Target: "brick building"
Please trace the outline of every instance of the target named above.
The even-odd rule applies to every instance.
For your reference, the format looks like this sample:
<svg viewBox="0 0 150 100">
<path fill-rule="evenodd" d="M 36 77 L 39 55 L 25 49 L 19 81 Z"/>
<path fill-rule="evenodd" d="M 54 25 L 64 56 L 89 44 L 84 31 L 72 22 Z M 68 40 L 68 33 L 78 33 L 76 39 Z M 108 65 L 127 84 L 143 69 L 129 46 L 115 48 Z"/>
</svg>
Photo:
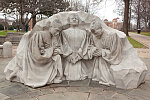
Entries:
<svg viewBox="0 0 150 100">
<path fill-rule="evenodd" d="M 108 21 L 106 18 L 104 21 L 105 24 L 110 27 L 118 30 L 122 30 L 123 26 L 123 22 L 119 22 L 118 19 L 120 18 L 114 18 L 112 21 Z"/>
</svg>

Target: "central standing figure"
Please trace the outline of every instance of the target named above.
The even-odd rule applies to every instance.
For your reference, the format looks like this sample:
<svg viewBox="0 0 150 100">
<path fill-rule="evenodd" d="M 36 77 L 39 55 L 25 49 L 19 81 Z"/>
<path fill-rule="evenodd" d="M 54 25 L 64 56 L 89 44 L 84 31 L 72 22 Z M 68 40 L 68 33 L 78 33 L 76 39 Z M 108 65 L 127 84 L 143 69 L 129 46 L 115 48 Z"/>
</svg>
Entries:
<svg viewBox="0 0 150 100">
<path fill-rule="evenodd" d="M 84 57 L 87 51 L 87 44 L 88 46 L 87 40 L 87 36 L 86 31 L 79 28 L 79 18 L 77 14 L 73 13 L 69 15 L 68 19 L 69 25 L 70 23 L 70 28 L 67 29 L 62 31 L 62 40 L 63 56 L 65 57 L 65 61 L 64 68 L 65 66 L 64 75 L 66 76 L 66 80 L 84 80 L 87 76 L 87 71 L 85 66 L 82 61 L 82 60 Z"/>
</svg>

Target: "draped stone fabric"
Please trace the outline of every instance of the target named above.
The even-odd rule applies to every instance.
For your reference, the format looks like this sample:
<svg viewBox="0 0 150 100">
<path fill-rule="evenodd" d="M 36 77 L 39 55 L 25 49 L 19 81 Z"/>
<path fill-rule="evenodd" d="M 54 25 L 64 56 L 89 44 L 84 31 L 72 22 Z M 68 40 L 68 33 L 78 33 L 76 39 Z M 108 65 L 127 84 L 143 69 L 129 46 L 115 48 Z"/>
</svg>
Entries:
<svg viewBox="0 0 150 100">
<path fill-rule="evenodd" d="M 19 44 L 16 55 L 13 59 L 9 62 L 4 71 L 6 75 L 6 79 L 8 80 L 20 82 L 32 87 L 38 87 L 53 83 L 60 83 L 62 80 L 63 74 L 66 78 L 66 80 L 82 80 L 86 78 L 92 78 L 93 81 L 97 81 L 101 84 L 108 85 L 113 85 L 119 88 L 126 89 L 137 88 L 144 80 L 147 72 L 147 68 L 145 64 L 141 60 L 138 56 L 137 52 L 129 42 L 126 37 L 124 33 L 115 29 L 109 27 L 101 20 L 96 16 L 83 12 L 78 12 L 72 11 L 70 12 L 62 12 L 54 15 L 47 19 L 42 20 L 36 23 L 36 24 L 32 31 L 25 34 Z M 62 23 L 61 27 L 61 31 L 57 32 L 57 37 L 53 36 L 49 31 L 50 29 L 52 32 L 51 26 L 53 26 L 53 21 L 57 19 Z M 76 14 L 79 20 L 78 25 L 75 29 L 71 29 L 69 21 L 68 23 L 68 18 L 72 14 Z M 100 27 L 97 25 L 98 33 L 103 35 L 96 37 L 97 34 L 93 34 L 94 31 L 90 28 L 94 20 L 99 23 Z M 58 48 L 60 49 L 59 54 L 55 54 Z"/>
<path fill-rule="evenodd" d="M 45 31 L 37 31 L 39 32 L 35 32 L 28 42 L 23 38 L 27 35 L 26 34 L 29 36 L 30 33 L 27 33 L 24 35 L 18 47 L 18 50 L 16 55 L 10 63 L 9 61 L 9 63 L 5 69 L 6 77 L 8 80 L 17 81 L 25 84 L 26 85 L 33 87 L 39 87 L 44 85 L 47 84 L 53 83 L 55 77 L 56 77 L 57 74 L 59 78 L 60 77 L 63 77 L 58 75 L 63 75 L 62 74 L 62 68 L 61 59 L 60 55 L 52 56 L 53 52 L 53 48 L 51 45 L 52 40 L 50 35 L 49 32 Z M 23 43 L 24 39 L 27 43 L 27 44 L 24 42 Z M 20 48 L 24 45 L 27 45 L 22 48 Z M 22 49 L 20 53 L 20 51 L 19 48 Z M 12 78 L 12 74 L 13 76 Z"/>
<path fill-rule="evenodd" d="M 88 46 L 86 42 L 87 42 L 86 40 L 87 38 L 86 31 L 78 29 L 68 28 L 70 29 L 65 30 L 62 32 L 63 40 L 63 54 L 65 58 L 66 56 L 65 66 L 64 75 L 66 75 L 66 79 L 69 80 L 82 80 L 86 78 L 87 74 L 87 69 L 86 71 L 85 66 L 83 62 L 81 61 L 73 62 L 75 63 L 70 62 L 71 56 L 75 56 L 74 57 L 76 56 L 71 54 L 76 53 L 80 56 L 77 57 L 81 57 L 78 59 L 83 59 L 83 57 L 86 53 L 87 49 L 86 51 L 87 46 Z"/>
<path fill-rule="evenodd" d="M 115 85 L 113 77 L 110 71 L 110 65 L 115 65 L 116 63 L 116 65 L 120 63 L 122 59 L 122 43 L 120 39 L 117 35 L 118 34 L 114 34 L 108 35 L 105 33 L 103 33 L 103 36 L 99 39 L 97 39 L 97 38 L 93 36 L 94 43 L 97 48 L 103 50 L 101 51 L 102 53 L 102 57 L 95 57 L 94 63 L 93 80 L 99 81 L 99 83 L 107 85 Z"/>
</svg>

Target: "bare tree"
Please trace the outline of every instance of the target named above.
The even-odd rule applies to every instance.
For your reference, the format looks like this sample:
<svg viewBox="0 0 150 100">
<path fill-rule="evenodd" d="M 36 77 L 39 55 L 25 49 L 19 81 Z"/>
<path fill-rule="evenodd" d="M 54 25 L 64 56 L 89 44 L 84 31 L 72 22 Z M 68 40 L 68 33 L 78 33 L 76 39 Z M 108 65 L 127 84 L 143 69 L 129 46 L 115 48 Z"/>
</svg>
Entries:
<svg viewBox="0 0 150 100">
<path fill-rule="evenodd" d="M 150 29 L 149 22 L 150 24 L 150 0 L 141 0 L 140 4 L 141 2 L 140 7 L 140 13 L 139 11 L 140 15 L 142 21 L 143 20 L 142 22 L 144 23 L 144 28 L 146 29 Z"/>
<path fill-rule="evenodd" d="M 84 2 L 81 0 L 68 0 L 70 4 L 70 9 L 68 10 L 79 11 L 83 11 L 91 14 L 95 14 L 98 10 L 99 12 L 100 7 L 100 5 L 99 7 L 100 3 L 104 0 L 85 0 Z"/>
<path fill-rule="evenodd" d="M 133 15 L 133 20 L 135 20 L 137 24 L 137 29 L 149 29 L 150 14 L 150 0 L 133 0 L 132 7 L 132 12 L 134 16 Z"/>
<path fill-rule="evenodd" d="M 119 4 L 119 7 L 118 7 L 119 9 L 115 11 L 118 11 L 120 15 L 122 14 L 123 15 L 123 31 L 127 36 L 129 36 L 128 31 L 130 29 L 129 27 L 130 27 L 130 20 L 131 20 L 131 5 L 132 5 L 132 0 L 116 0 L 116 1 Z M 121 5 L 124 3 L 124 6 L 120 6 Z M 123 10 L 124 7 L 124 10 Z M 123 14 L 123 13 L 125 13 Z M 120 7 L 120 8 L 119 7 Z"/>
<path fill-rule="evenodd" d="M 22 29 L 24 32 L 25 30 L 25 26 L 29 23 L 32 18 L 33 20 L 33 27 L 36 22 L 36 15 L 39 14 L 46 14 L 47 11 L 48 13 L 52 15 L 54 13 L 60 12 L 61 11 L 65 11 L 66 9 L 69 5 L 69 3 L 65 0 L 66 1 L 62 0 L 0 0 L 1 10 L 6 12 L 7 14 L 6 10 L 7 11 L 9 8 L 10 12 L 11 13 L 16 11 L 19 12 L 20 18 Z M 29 14 L 32 14 L 30 18 L 28 19 Z"/>
</svg>

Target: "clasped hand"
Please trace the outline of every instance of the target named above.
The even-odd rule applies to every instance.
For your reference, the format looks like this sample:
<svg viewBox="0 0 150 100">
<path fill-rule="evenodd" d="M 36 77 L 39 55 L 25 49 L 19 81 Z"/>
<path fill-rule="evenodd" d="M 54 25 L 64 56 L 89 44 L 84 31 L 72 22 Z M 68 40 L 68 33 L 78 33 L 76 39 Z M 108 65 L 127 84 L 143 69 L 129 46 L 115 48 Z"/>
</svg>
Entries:
<svg viewBox="0 0 150 100">
<path fill-rule="evenodd" d="M 53 56 L 57 55 L 61 53 L 60 47 L 55 47 L 53 51 Z"/>
<path fill-rule="evenodd" d="M 102 51 L 100 49 L 96 49 L 93 54 L 93 56 L 97 57 L 102 56 Z"/>
<path fill-rule="evenodd" d="M 67 59 L 69 62 L 74 64 L 81 59 L 81 58 L 78 53 L 74 52 L 72 54 L 67 57 Z"/>
</svg>

